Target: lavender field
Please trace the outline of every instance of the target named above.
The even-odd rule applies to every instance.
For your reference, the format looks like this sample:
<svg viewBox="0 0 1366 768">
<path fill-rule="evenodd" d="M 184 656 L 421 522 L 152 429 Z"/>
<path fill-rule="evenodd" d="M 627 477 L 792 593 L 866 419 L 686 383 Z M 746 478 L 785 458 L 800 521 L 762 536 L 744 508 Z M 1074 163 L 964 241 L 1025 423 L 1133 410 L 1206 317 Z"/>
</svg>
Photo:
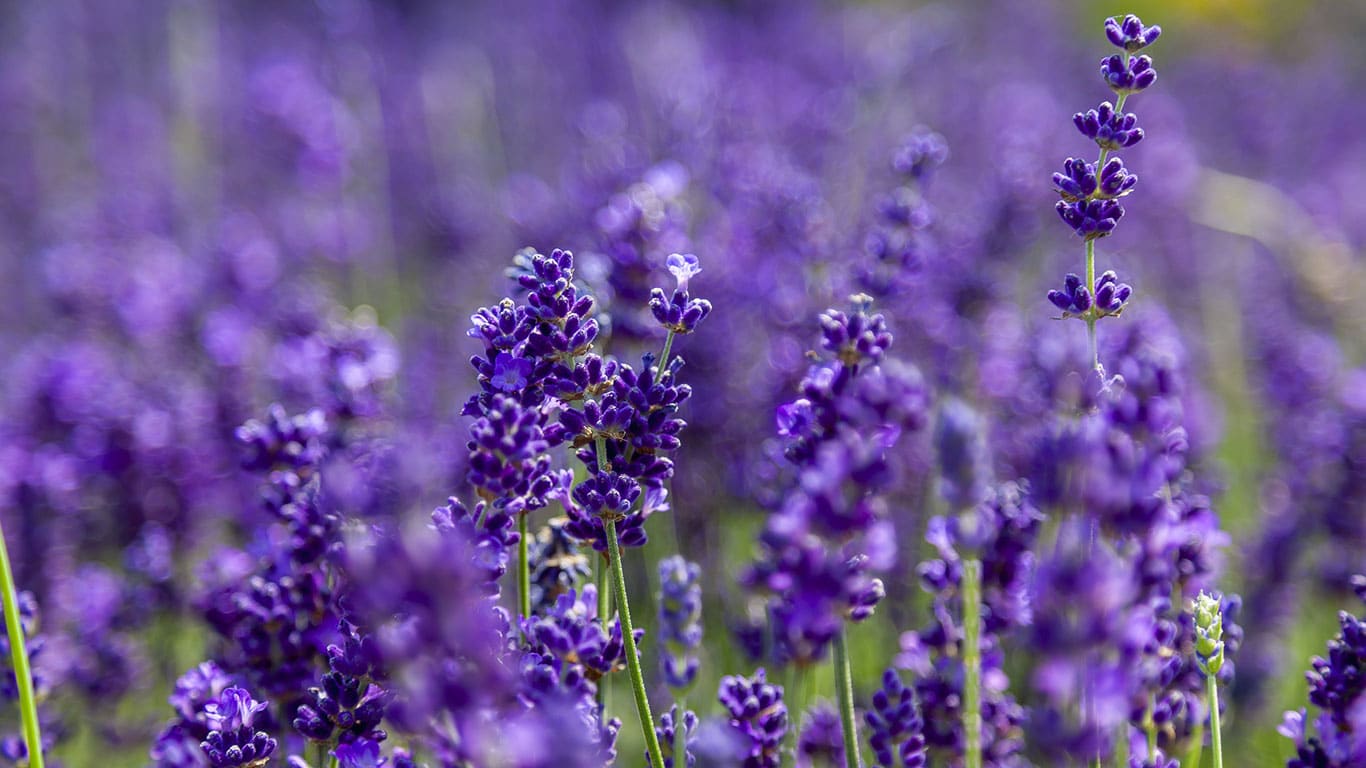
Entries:
<svg viewBox="0 0 1366 768">
<path fill-rule="evenodd" d="M 1359 2 L 866 1 L 18 0 L 0 6 L 0 507 L 0 768 L 986 768 L 1366 768 L 1366 49 L 1366 5 Z"/>
</svg>

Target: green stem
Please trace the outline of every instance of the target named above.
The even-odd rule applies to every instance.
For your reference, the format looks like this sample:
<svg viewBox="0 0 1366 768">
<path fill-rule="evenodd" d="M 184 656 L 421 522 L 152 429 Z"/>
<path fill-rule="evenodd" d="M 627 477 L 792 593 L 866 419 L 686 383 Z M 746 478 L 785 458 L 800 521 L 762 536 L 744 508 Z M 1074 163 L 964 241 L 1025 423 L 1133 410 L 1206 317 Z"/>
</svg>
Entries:
<svg viewBox="0 0 1366 768">
<path fill-rule="evenodd" d="M 610 620 L 611 600 L 610 569 L 606 560 L 599 556 L 596 560 L 596 571 L 595 578 L 597 590 L 597 601 L 598 619 L 605 630 Z"/>
<path fill-rule="evenodd" d="M 1116 755 L 1115 764 L 1116 768 L 1129 768 L 1130 762 L 1129 757 L 1130 753 L 1129 746 L 1129 723 L 1126 721 L 1121 724 L 1118 738 L 1116 744 Z"/>
<path fill-rule="evenodd" d="M 1099 368 L 1097 333 L 1096 330 L 1096 317 L 1088 310 L 1086 321 L 1088 333 L 1088 344 L 1094 370 Z M 1085 288 L 1088 292 L 1093 291 L 1095 282 L 1095 248 L 1093 240 L 1086 240 Z"/>
<path fill-rule="evenodd" d="M 43 768 L 44 760 L 36 698 L 19 610 L 17 591 L 2 527 L 0 530 L 0 586 L 3 590 L 3 613 L 11 651 L 12 663 L 18 689 L 20 715 L 30 768 Z"/>
<path fill-rule="evenodd" d="M 1098 346 L 1096 328 L 1096 319 L 1093 313 L 1088 312 L 1087 322 L 1089 350 L 1092 358 L 1093 370 L 1101 370 L 1098 355 Z M 1093 240 L 1086 240 L 1086 270 L 1085 287 L 1089 293 L 1095 291 L 1095 248 Z M 1101 147 L 1095 169 L 1098 176 L 1108 156 L 1108 149 Z M 1122 94 L 1117 97 L 1115 108 L 1115 113 L 1121 113 L 1128 94 Z M 1128 55 L 1127 50 L 1124 54 L 1127 67 Z"/>
<path fill-rule="evenodd" d="M 1146 712 L 1144 717 L 1143 726 L 1146 734 L 1147 754 L 1147 759 L 1151 761 L 1155 757 L 1157 748 L 1158 738 L 1157 726 L 1153 719 L 1153 711 L 1155 707 L 1155 696 L 1154 700 Z"/>
<path fill-rule="evenodd" d="M 605 631 L 609 630 L 611 603 L 610 569 L 607 560 L 602 557 L 595 557 L 595 579 L 597 590 L 597 605 L 598 617 L 600 624 Z M 597 701 L 603 707 L 604 717 L 611 703 L 609 683 L 612 678 L 604 676 L 597 682 Z"/>
<path fill-rule="evenodd" d="M 1216 676 L 1212 674 L 1206 676 L 1208 696 L 1210 711 L 1210 726 L 1214 768 L 1223 768 L 1219 705 Z"/>
<path fill-rule="evenodd" d="M 519 612 L 522 619 L 530 618 L 531 612 L 530 585 L 530 569 L 528 549 L 528 513 L 524 511 L 518 514 L 519 541 L 518 546 L 518 578 Z"/>
<path fill-rule="evenodd" d="M 981 578 L 981 562 L 975 559 L 967 559 L 963 565 L 962 591 L 964 642 L 964 690 L 963 695 L 965 743 L 965 768 L 982 768 L 981 727 L 981 656 L 980 652 L 981 608 L 980 586 Z"/>
<path fill-rule="evenodd" d="M 671 330 L 668 333 L 659 361 L 658 366 L 659 373 L 662 375 L 666 369 L 675 336 L 675 331 Z"/>
<path fill-rule="evenodd" d="M 680 694 L 676 697 L 674 719 L 674 740 L 672 746 L 673 765 L 682 766 L 686 764 L 686 755 L 687 743 L 684 722 L 686 710 L 685 694 Z"/>
<path fill-rule="evenodd" d="M 1193 729 L 1191 737 L 1191 746 L 1182 765 L 1188 768 L 1200 768 L 1203 757 L 1203 750 L 1204 732 L 1202 723 L 1197 723 Z"/>
<path fill-rule="evenodd" d="M 635 713 L 641 720 L 641 730 L 645 732 L 645 749 L 654 768 L 664 768 L 664 753 L 660 751 L 660 740 L 654 732 L 654 716 L 650 711 L 650 701 L 645 692 L 645 676 L 641 671 L 641 658 L 635 649 L 635 627 L 631 625 L 631 604 L 627 603 L 626 588 L 626 571 L 622 567 L 622 549 L 616 540 L 616 519 L 607 518 L 607 541 L 608 561 L 612 567 L 612 592 L 616 593 L 617 614 L 622 618 L 622 640 L 626 648 L 626 670 L 631 676 L 631 693 L 635 693 Z"/>
<path fill-rule="evenodd" d="M 607 518 L 605 522 L 613 586 L 622 628 L 622 633 L 637 713 L 644 736 L 651 765 L 655 768 L 665 768 L 646 691 L 632 624 L 615 519 Z"/>
<path fill-rule="evenodd" d="M 856 730 L 853 697 L 852 677 L 847 646 L 847 625 L 843 625 L 834 640 L 834 670 L 836 694 L 841 718 L 846 768 L 860 768 L 861 762 Z"/>
</svg>

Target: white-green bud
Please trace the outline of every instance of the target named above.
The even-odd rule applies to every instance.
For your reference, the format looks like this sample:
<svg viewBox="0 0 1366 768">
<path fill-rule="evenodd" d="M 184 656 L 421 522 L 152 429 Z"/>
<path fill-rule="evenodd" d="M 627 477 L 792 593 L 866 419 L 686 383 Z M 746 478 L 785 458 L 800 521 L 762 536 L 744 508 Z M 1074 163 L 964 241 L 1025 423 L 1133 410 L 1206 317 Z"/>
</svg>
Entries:
<svg viewBox="0 0 1366 768">
<path fill-rule="evenodd" d="M 1224 644 L 1222 640 L 1222 626 L 1221 601 L 1213 596 L 1202 591 L 1194 602 L 1193 611 L 1196 634 L 1196 663 L 1207 676 L 1217 675 L 1222 668 L 1224 659 Z"/>
</svg>

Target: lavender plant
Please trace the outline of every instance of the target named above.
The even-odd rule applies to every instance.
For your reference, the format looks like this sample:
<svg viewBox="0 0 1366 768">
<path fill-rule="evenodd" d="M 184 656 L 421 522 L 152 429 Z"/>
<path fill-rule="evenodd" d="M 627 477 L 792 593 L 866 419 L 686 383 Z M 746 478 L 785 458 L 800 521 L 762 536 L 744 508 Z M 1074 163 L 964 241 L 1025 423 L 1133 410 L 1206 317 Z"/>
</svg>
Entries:
<svg viewBox="0 0 1366 768">
<path fill-rule="evenodd" d="M 1309 702 L 1321 712 L 1310 724 L 1306 710 L 1286 712 L 1279 733 L 1295 742 L 1296 755 L 1287 762 L 1287 768 L 1306 768 L 1311 765 L 1333 768 L 1358 764 L 1366 757 L 1366 731 L 1360 726 L 1366 707 L 1366 617 L 1358 617 L 1344 611 L 1339 613 L 1340 634 L 1328 643 L 1328 657 L 1314 656 L 1311 669 L 1306 675 L 1309 682 Z M 1352 580 L 1357 594 L 1366 604 L 1366 576 L 1358 575 Z"/>
<path fill-rule="evenodd" d="M 1111 269 L 1096 277 L 1095 240 L 1111 235 L 1125 211 L 1119 200 L 1133 191 L 1138 177 L 1127 170 L 1121 157 L 1110 157 L 1110 152 L 1134 146 L 1145 137 L 1134 114 L 1122 111 L 1129 97 L 1152 86 L 1157 76 L 1149 55 L 1134 55 L 1155 42 L 1161 34 L 1160 26 L 1145 26 L 1137 16 L 1130 14 L 1121 19 L 1106 19 L 1106 37 L 1122 52 L 1101 59 L 1100 74 L 1115 95 L 1115 102 L 1102 102 L 1099 107 L 1073 116 L 1078 131 L 1098 145 L 1100 154 L 1094 164 L 1079 158 L 1067 158 L 1062 172 L 1053 174 L 1053 184 L 1061 199 L 1055 206 L 1060 218 L 1086 243 L 1085 278 L 1069 272 L 1062 290 L 1049 290 L 1048 299 L 1063 312 L 1063 318 L 1075 317 L 1086 322 L 1093 369 L 1104 379 L 1096 338 L 1096 324 L 1099 319 L 1121 314 L 1133 291 Z"/>
<path fill-rule="evenodd" d="M 1086 245 L 1087 263 L 1048 297 L 1083 337 L 1020 308 L 1048 245 L 1037 194 L 1060 103 L 1078 85 L 1056 66 L 1019 67 L 1020 39 L 1042 63 L 1077 56 L 1064 4 L 769 3 L 732 5 L 507 2 L 258 4 L 18 3 L 0 33 L 0 172 L 0 519 L 13 589 L 2 596 L 12 632 L 0 670 L 0 764 L 454 768 L 907 765 L 1198 765 L 1206 744 L 1240 766 L 1276 749 L 1268 714 L 1288 707 L 1278 679 L 1351 588 L 1365 551 L 1361 339 L 1361 79 L 1350 17 L 1247 9 L 1214 25 L 1198 9 L 1173 8 L 1183 69 L 1138 125 L 1128 100 L 1156 78 L 1145 54 L 1159 33 L 1132 16 L 1108 20 L 1103 77 L 1115 95 L 1075 120 L 1101 155 L 1067 159 L 1054 179 L 1059 215 Z M 1352 622 L 1310 672 L 1310 713 L 1287 721 L 1299 765 L 1357 764 Z M 1145 176 L 1143 264 L 1102 263 L 1138 181 L 1124 160 L 1160 124 Z M 573 245 L 575 251 L 523 252 L 506 273 L 503 255 L 528 242 Z M 1205 38 L 1234 36 L 1248 56 L 1229 57 Z M 1149 288 L 1134 305 L 1131 272 Z M 26 707 L 20 659 L 32 668 Z"/>
</svg>

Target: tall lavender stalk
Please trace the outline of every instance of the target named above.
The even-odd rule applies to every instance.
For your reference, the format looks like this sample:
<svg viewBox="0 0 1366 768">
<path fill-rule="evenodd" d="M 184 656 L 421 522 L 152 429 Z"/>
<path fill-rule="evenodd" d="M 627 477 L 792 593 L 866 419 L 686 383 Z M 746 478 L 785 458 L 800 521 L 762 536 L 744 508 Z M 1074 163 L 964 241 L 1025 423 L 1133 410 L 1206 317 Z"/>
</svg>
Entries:
<svg viewBox="0 0 1366 768">
<path fill-rule="evenodd" d="M 1223 768 L 1222 747 L 1217 677 L 1223 666 L 1224 657 L 1223 624 L 1220 601 L 1202 591 L 1194 605 L 1194 620 L 1197 637 L 1195 651 L 1198 665 L 1206 679 L 1208 704 L 1210 709 L 1210 729 L 1214 768 Z"/>
<path fill-rule="evenodd" d="M 1078 158 L 1067 158 L 1062 173 L 1053 174 L 1054 186 L 1062 199 L 1055 205 L 1059 215 L 1085 242 L 1085 282 L 1075 274 L 1067 274 L 1062 291 L 1051 290 L 1047 298 L 1063 312 L 1063 317 L 1076 317 L 1086 321 L 1092 369 L 1101 372 L 1095 324 L 1100 318 L 1120 314 L 1133 289 L 1119 280 L 1115 272 L 1109 271 L 1096 278 L 1095 240 L 1110 235 L 1125 212 L 1118 199 L 1132 192 L 1138 177 L 1129 173 L 1119 157 L 1107 159 L 1111 151 L 1136 145 L 1144 136 L 1135 115 L 1122 112 L 1128 97 L 1151 86 L 1157 77 L 1149 56 L 1131 56 L 1154 42 L 1162 34 L 1159 26 L 1145 27 L 1137 16 L 1130 14 L 1122 20 L 1107 19 L 1106 36 L 1122 52 L 1102 59 L 1099 71 L 1116 96 L 1116 103 L 1104 102 L 1095 109 L 1073 115 L 1077 130 L 1097 143 L 1100 151 L 1095 165 Z"/>
<path fill-rule="evenodd" d="M 42 742 L 32 675 L 19 611 L 18 596 L 2 527 L 0 529 L 0 586 L 3 590 L 3 612 L 17 687 L 24 737 L 28 755 L 28 765 L 32 768 L 44 768 Z"/>
</svg>

